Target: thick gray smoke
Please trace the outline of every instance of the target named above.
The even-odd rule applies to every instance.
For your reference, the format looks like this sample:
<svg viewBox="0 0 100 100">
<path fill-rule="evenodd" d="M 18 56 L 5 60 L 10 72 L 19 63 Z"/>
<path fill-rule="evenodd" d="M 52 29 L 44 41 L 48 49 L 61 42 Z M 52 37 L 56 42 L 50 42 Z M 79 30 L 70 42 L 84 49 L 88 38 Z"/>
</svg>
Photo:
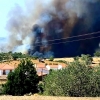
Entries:
<svg viewBox="0 0 100 100">
<path fill-rule="evenodd" d="M 36 56 L 43 56 L 47 58 L 48 58 L 51 56 L 61 57 L 61 55 L 63 56 L 67 56 L 67 51 L 68 51 L 68 55 L 69 53 L 70 49 L 72 49 L 72 47 L 68 47 L 69 45 L 68 43 L 64 44 L 54 45 L 50 45 L 50 44 L 58 42 L 63 42 L 66 40 L 56 41 L 49 41 L 51 40 L 63 38 L 67 38 L 70 36 L 76 35 L 85 34 L 89 32 L 98 31 L 99 28 L 94 29 L 96 28 L 94 27 L 98 25 L 96 23 L 100 17 L 99 9 L 100 7 L 100 1 L 98 0 L 30 0 L 26 1 L 26 6 L 27 10 L 25 13 L 23 10 L 20 6 L 16 5 L 14 9 L 10 11 L 9 18 L 6 28 L 7 26 L 7 30 L 10 32 L 9 39 L 9 43 L 7 46 L 7 47 L 9 51 L 11 50 L 14 52 L 30 53 L 31 55 Z M 78 43 L 73 46 L 73 50 L 75 47 L 75 56 L 76 55 L 82 53 L 84 53 L 84 47 L 87 54 L 89 50 L 89 48 L 88 46 L 87 41 L 82 41 L 84 42 Z M 90 48 L 97 48 L 97 46 L 94 46 L 93 41 L 94 40 L 88 41 L 89 42 L 88 43 L 91 44 Z M 68 56 L 73 56 L 74 54 L 70 55 L 69 54 Z M 62 51 L 65 55 L 61 54 Z M 61 50 L 61 49 L 65 49 L 66 50 Z M 77 50 L 77 54 L 76 52 Z"/>
</svg>

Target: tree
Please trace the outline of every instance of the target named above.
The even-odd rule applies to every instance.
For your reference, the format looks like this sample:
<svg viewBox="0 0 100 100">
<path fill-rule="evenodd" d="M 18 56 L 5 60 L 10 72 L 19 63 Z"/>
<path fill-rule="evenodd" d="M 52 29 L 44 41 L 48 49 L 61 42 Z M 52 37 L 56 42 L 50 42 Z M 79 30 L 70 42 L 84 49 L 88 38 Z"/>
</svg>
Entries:
<svg viewBox="0 0 100 100">
<path fill-rule="evenodd" d="M 76 56 L 75 58 L 74 56 L 74 60 L 79 60 L 79 56 Z"/>
<path fill-rule="evenodd" d="M 82 54 L 80 58 L 82 61 L 83 62 L 87 65 L 90 65 L 92 63 L 93 59 L 89 54 L 86 55 Z"/>
<path fill-rule="evenodd" d="M 20 64 L 18 66 L 14 71 L 15 72 L 12 72 L 8 75 L 8 79 L 7 83 L 3 86 L 3 90 L 5 94 L 14 95 L 23 95 L 29 93 L 36 93 L 38 92 L 38 88 L 37 85 L 39 81 L 36 71 L 35 67 L 34 69 L 34 64 L 29 59 L 26 59 L 22 60 Z"/>
<path fill-rule="evenodd" d="M 8 60 L 12 59 L 12 57 L 10 53 L 2 53 L 4 52 L 0 53 L 0 61 Z"/>
<path fill-rule="evenodd" d="M 96 51 L 94 54 L 94 56 L 99 57 L 100 57 L 100 51 Z"/>
<path fill-rule="evenodd" d="M 88 97 L 92 96 L 93 97 L 100 96 L 100 66 L 96 68 L 93 68 L 89 67 L 89 63 L 84 63 L 84 60 L 89 61 L 85 59 L 83 60 L 82 58 L 82 61 L 76 60 L 68 65 L 65 69 L 54 71 L 53 71 L 48 75 L 44 78 L 44 94 L 47 95 L 60 96 L 64 96 L 81 97 Z M 85 58 L 87 58 L 86 55 Z"/>
<path fill-rule="evenodd" d="M 53 61 L 54 59 L 54 57 L 52 55 L 49 59 L 49 61 Z"/>
<path fill-rule="evenodd" d="M 12 58 L 15 60 L 19 58 L 30 58 L 30 56 L 25 54 L 23 54 L 20 52 L 16 52 L 12 53 Z"/>
</svg>

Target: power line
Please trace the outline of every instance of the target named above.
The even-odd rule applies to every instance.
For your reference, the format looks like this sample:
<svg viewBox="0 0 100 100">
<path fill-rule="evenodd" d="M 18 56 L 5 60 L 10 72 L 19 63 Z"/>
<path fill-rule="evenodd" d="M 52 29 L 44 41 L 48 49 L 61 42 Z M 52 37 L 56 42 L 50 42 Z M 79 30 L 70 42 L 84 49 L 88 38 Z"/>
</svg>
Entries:
<svg viewBox="0 0 100 100">
<path fill-rule="evenodd" d="M 87 36 L 100 33 L 100 31 L 98 31 L 96 32 L 88 33 L 83 35 L 71 36 L 72 37 L 62 38 L 58 39 L 48 40 L 48 42 L 51 41 L 61 40 L 65 39 L 69 39 L 78 37 Z M 62 43 L 64 42 L 59 42 L 57 43 L 51 43 L 54 44 Z M 37 46 L 43 46 L 41 45 L 40 45 L 36 44 L 38 45 L 34 44 Z M 71 40 L 74 41 L 78 41 L 76 40 Z M 84 39 L 80 39 L 78 40 L 82 40 Z M 72 41 L 67 41 L 70 42 Z M 40 43 L 42 42 L 37 42 Z M 50 45 L 50 44 L 49 43 L 49 45 Z"/>
<path fill-rule="evenodd" d="M 96 32 L 88 33 L 83 35 L 71 36 L 72 37 L 62 38 L 58 39 L 48 40 L 48 43 L 50 41 L 54 41 L 59 40 L 68 39 L 72 38 L 85 36 L 90 35 L 96 34 L 100 33 L 100 31 L 98 31 Z M 37 42 L 40 43 L 42 42 Z"/>
<path fill-rule="evenodd" d="M 97 38 L 99 38 L 100 36 L 96 37 L 94 37 L 82 39 L 75 40 L 62 42 L 55 43 L 47 44 L 50 45 L 54 45 L 64 43 L 70 42 L 74 42 L 86 40 Z M 38 46 L 44 46 L 42 45 L 35 45 Z"/>
<path fill-rule="evenodd" d="M 58 40 L 56 41 L 61 40 L 68 39 L 80 37 L 85 36 L 87 36 L 100 33 L 100 31 L 96 31 L 98 32 L 94 32 L 81 35 L 73 36 L 65 38 L 56 39 L 50 40 L 47 41 L 50 42 L 55 41 Z M 42 42 L 37 42 L 40 43 Z"/>
</svg>

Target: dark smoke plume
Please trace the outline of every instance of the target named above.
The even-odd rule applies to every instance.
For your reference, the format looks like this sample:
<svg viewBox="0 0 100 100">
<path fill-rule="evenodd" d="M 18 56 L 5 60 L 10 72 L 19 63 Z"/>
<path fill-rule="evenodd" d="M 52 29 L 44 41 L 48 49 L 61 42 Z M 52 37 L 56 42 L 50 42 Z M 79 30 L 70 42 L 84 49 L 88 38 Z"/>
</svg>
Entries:
<svg viewBox="0 0 100 100">
<path fill-rule="evenodd" d="M 17 5 L 10 13 L 10 17 L 7 24 L 7 28 L 10 32 L 9 39 L 10 40 L 8 45 L 7 46 L 8 50 L 13 50 L 13 52 L 17 52 L 28 53 L 34 56 L 44 57 L 49 58 L 50 56 L 61 57 L 70 56 L 74 56 L 82 54 L 93 54 L 98 48 L 99 50 L 99 40 L 100 38 L 87 40 L 74 42 L 70 42 L 62 43 L 62 42 L 88 38 L 94 37 L 94 36 L 98 38 L 99 34 L 93 34 L 91 35 L 73 38 L 67 38 L 70 37 L 80 35 L 84 35 L 84 34 L 93 32 L 100 31 L 100 10 L 99 12 L 100 6 L 100 1 L 98 0 L 42 0 L 33 0 L 25 2 L 28 4 L 26 6 L 27 10 L 25 13 L 22 8 Z M 61 42 L 60 44 L 55 44 L 58 43 Z M 62 39 L 62 38 L 66 38 L 67 39 Z M 56 40 L 54 41 L 51 40 Z"/>
</svg>

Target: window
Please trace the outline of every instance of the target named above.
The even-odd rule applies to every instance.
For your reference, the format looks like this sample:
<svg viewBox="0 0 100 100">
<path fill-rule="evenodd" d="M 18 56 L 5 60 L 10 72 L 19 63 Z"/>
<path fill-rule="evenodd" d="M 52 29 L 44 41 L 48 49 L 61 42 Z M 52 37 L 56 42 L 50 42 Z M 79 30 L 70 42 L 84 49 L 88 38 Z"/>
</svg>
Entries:
<svg viewBox="0 0 100 100">
<path fill-rule="evenodd" d="M 6 73 L 4 69 L 3 71 L 3 75 L 6 75 Z"/>
<path fill-rule="evenodd" d="M 9 71 L 12 72 L 12 70 Z"/>
</svg>

